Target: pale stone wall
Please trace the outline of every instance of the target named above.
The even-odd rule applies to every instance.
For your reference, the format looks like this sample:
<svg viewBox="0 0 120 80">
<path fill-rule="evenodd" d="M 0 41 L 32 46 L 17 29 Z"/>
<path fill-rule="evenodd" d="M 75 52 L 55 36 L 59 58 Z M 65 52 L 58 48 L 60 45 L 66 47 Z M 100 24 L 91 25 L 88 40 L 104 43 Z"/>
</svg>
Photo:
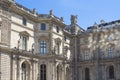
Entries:
<svg viewBox="0 0 120 80">
<path fill-rule="evenodd" d="M 11 71 L 10 67 L 11 63 L 10 65 L 11 61 L 10 63 L 11 60 L 9 55 L 5 53 L 0 53 L 1 57 L 0 60 L 1 58 L 0 62 L 1 60 L 1 66 L 0 64 L 1 68 L 1 80 L 10 80 L 10 77 Z"/>
<path fill-rule="evenodd" d="M 27 50 L 31 50 L 32 49 L 32 45 L 34 42 L 34 34 L 33 30 L 34 32 L 33 26 L 34 28 L 35 23 L 31 22 L 33 21 L 27 20 L 27 26 L 22 25 L 22 17 L 14 13 L 13 12 L 12 16 L 11 20 L 12 18 L 11 31 L 12 29 L 11 34 L 11 48 L 17 47 L 16 48 L 18 47 L 18 42 L 20 39 L 20 32 L 25 31 L 26 31 L 30 34 L 28 39 L 27 42 Z M 20 49 L 22 49 L 22 43 L 20 46 Z"/>
</svg>

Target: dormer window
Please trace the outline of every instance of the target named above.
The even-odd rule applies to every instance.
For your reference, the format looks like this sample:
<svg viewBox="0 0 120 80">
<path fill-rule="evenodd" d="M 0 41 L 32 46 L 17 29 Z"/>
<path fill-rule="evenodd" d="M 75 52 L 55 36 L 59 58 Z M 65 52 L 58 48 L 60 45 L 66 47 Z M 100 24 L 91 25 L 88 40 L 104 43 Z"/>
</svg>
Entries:
<svg viewBox="0 0 120 80">
<path fill-rule="evenodd" d="M 56 26 L 56 32 L 59 33 L 59 28 L 60 27 Z"/>
<path fill-rule="evenodd" d="M 27 24 L 27 22 L 26 18 L 23 18 L 22 23 L 25 27 Z"/>
<path fill-rule="evenodd" d="M 43 23 L 41 25 L 41 30 L 46 30 L 46 25 L 47 24 Z"/>
</svg>

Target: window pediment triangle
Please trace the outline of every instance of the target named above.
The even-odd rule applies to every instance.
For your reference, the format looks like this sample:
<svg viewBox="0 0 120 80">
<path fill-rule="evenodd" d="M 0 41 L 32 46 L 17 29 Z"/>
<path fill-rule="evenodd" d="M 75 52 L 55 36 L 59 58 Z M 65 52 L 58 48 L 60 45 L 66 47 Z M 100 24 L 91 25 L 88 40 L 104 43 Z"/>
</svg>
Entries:
<svg viewBox="0 0 120 80">
<path fill-rule="evenodd" d="M 23 31 L 19 33 L 20 36 L 24 36 L 29 37 L 30 35 L 27 31 Z"/>
<path fill-rule="evenodd" d="M 56 38 L 55 41 L 55 43 L 59 43 L 60 44 L 61 43 L 61 39 L 60 38 Z"/>
</svg>

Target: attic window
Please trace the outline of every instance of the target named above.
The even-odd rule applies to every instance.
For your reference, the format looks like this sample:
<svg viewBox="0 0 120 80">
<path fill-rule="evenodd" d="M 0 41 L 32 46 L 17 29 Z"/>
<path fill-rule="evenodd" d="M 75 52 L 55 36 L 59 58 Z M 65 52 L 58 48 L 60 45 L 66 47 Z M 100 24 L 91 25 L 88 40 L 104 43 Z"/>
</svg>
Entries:
<svg viewBox="0 0 120 80">
<path fill-rule="evenodd" d="M 27 24 L 27 22 L 26 18 L 23 18 L 22 23 L 25 27 Z"/>
</svg>

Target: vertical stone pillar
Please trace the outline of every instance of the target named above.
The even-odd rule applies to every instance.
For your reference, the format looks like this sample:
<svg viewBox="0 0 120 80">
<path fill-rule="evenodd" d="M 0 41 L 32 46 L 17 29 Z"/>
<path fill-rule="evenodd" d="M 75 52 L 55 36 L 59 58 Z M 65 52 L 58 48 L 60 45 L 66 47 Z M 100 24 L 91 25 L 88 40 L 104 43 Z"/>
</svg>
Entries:
<svg viewBox="0 0 120 80">
<path fill-rule="evenodd" d="M 116 69 L 116 79 L 119 80 L 120 80 L 120 64 L 117 64 Z"/>
<path fill-rule="evenodd" d="M 19 61 L 20 59 L 18 55 L 16 55 L 16 66 L 17 64 L 16 69 L 16 80 L 20 80 L 20 62 Z"/>
<path fill-rule="evenodd" d="M 82 80 L 82 68 L 79 68 L 79 72 L 78 77 L 79 75 L 79 80 Z"/>
<path fill-rule="evenodd" d="M 63 65 L 62 70 L 62 80 L 65 80 L 65 76 L 66 78 L 65 73 L 65 67 Z"/>
<path fill-rule="evenodd" d="M 56 72 L 55 68 L 56 69 L 55 65 L 55 61 L 53 61 L 52 65 L 53 63 L 52 68 L 52 80 L 56 80 L 56 75 L 55 70 Z"/>
<path fill-rule="evenodd" d="M 10 75 L 10 80 L 13 80 L 13 56 L 12 53 L 10 57 L 11 57 L 10 63 L 10 67 L 11 73 L 10 72 L 11 77 Z"/>
</svg>

